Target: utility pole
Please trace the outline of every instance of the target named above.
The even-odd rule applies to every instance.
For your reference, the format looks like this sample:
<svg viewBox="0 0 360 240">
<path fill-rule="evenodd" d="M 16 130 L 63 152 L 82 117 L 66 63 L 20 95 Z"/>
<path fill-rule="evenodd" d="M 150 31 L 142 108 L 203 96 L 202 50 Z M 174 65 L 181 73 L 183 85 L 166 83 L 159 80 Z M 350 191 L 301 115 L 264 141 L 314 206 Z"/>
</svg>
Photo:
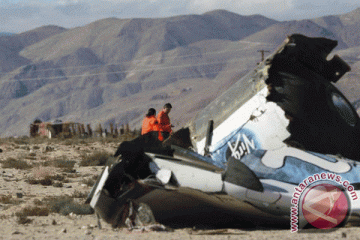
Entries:
<svg viewBox="0 0 360 240">
<path fill-rule="evenodd" d="M 262 55 L 261 62 L 264 61 L 265 55 L 265 53 L 271 52 L 267 50 L 259 50 L 256 52 L 261 52 L 261 57 Z"/>
</svg>

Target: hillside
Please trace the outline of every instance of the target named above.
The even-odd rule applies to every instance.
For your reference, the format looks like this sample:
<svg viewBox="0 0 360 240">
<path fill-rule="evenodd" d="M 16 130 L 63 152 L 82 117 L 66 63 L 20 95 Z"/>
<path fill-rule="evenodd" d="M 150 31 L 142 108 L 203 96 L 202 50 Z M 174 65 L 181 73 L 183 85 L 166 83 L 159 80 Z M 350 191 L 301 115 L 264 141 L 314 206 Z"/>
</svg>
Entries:
<svg viewBox="0 0 360 240">
<path fill-rule="evenodd" d="M 327 16 L 315 19 L 312 20 L 312 21 L 336 34 L 337 38 L 338 39 L 346 43 L 350 47 L 360 46 L 360 7 L 358 9 L 346 14 L 335 16 Z"/>
<path fill-rule="evenodd" d="M 351 60 L 355 70 L 347 78 L 348 84 L 341 84 L 341 89 L 351 96 L 351 101 L 357 101 L 357 90 L 348 85 L 357 82 L 358 58 L 353 51 L 345 52 L 349 47 L 356 48 L 356 41 L 338 37 L 340 32 L 323 24 L 317 19 L 287 22 L 278 22 L 259 15 L 243 16 L 223 10 L 218 10 L 199 15 L 187 15 L 155 19 L 103 19 L 81 27 L 66 29 L 55 26 L 47 26 L 8 37 L 0 37 L 0 70 L 2 74 L 0 80 L 0 124 L 1 136 L 28 135 L 28 125 L 37 118 L 43 121 L 52 121 L 56 119 L 76 121 L 94 124 L 130 124 L 131 128 L 138 128 L 147 108 L 154 107 L 159 111 L 164 103 L 171 102 L 174 108 L 171 114 L 172 121 L 177 129 L 184 125 L 196 113 L 254 67 L 261 60 L 260 49 L 272 51 L 291 33 L 300 33 L 315 37 L 328 37 L 339 41 L 338 51 L 346 58 Z M 354 17 L 354 22 L 360 22 L 360 16 L 356 11 L 348 14 Z"/>
<path fill-rule="evenodd" d="M 10 36 L 14 34 L 15 33 L 5 32 L 0 32 L 0 37 L 3 36 Z"/>
<path fill-rule="evenodd" d="M 44 26 L 30 31 L 19 34 L 10 34 L 0 35 L 0 73 L 9 72 L 21 66 L 31 63 L 32 62 L 28 59 L 19 55 L 19 52 L 27 46 L 31 45 L 42 40 L 59 33 L 65 31 L 65 29 L 60 27 L 54 26 Z"/>
<path fill-rule="evenodd" d="M 339 49 L 348 48 L 347 44 L 340 39 L 337 38 L 336 34 L 332 32 L 328 29 L 321 26 L 317 24 L 311 20 L 302 20 L 300 21 L 291 21 L 278 23 L 271 26 L 248 37 L 244 40 L 253 42 L 256 41 L 276 44 L 280 45 L 284 39 L 292 33 L 297 33 L 305 35 L 309 37 L 323 37 L 332 39 L 338 41 L 338 45 L 337 48 Z"/>
</svg>

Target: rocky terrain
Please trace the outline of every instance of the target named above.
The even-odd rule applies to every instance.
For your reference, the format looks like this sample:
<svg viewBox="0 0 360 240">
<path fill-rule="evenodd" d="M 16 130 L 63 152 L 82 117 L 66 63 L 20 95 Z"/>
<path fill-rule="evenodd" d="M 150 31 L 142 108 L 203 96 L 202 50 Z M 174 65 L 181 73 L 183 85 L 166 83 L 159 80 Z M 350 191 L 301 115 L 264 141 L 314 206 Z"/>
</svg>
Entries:
<svg viewBox="0 0 360 240">
<path fill-rule="evenodd" d="M 259 15 L 245 16 L 222 10 L 218 10 L 198 15 L 186 15 L 155 19 L 120 19 L 112 18 L 100 20 L 81 27 L 67 29 L 56 26 L 45 26 L 22 33 L 9 36 L 0 36 L 0 136 L 29 135 L 28 127 L 36 118 L 45 121 L 63 120 L 94 124 L 100 123 L 107 127 L 110 123 L 119 125 L 129 123 L 131 128 L 139 128 L 142 119 L 148 108 L 153 107 L 159 111 L 165 102 L 171 102 L 174 107 L 171 116 L 173 124 L 178 130 L 201 109 L 248 72 L 252 70 L 261 59 L 259 50 L 274 51 L 287 36 L 293 33 L 299 33 L 314 37 L 325 37 L 337 40 L 339 44 L 335 51 L 352 66 L 352 70 L 337 85 L 356 107 L 359 100 L 359 66 L 360 44 L 359 40 L 360 18 L 360 8 L 347 14 L 295 21 L 280 22 Z"/>
<path fill-rule="evenodd" d="M 114 153 L 121 139 L 75 139 L 57 140 L 17 138 L 0 139 L 0 161 L 2 169 L 0 180 L 0 225 L 0 239 L 98 239 L 204 239 L 310 239 L 360 239 L 358 235 L 358 228 L 354 226 L 349 226 L 330 232 L 310 230 L 303 233 L 291 233 L 289 229 L 240 228 L 236 229 L 207 229 L 196 226 L 189 228 L 171 229 L 160 224 L 130 230 L 125 227 L 114 229 L 102 220 L 100 230 L 97 219 L 88 205 L 84 204 L 86 198 L 97 176 L 101 173 L 103 161 L 105 157 Z"/>
</svg>

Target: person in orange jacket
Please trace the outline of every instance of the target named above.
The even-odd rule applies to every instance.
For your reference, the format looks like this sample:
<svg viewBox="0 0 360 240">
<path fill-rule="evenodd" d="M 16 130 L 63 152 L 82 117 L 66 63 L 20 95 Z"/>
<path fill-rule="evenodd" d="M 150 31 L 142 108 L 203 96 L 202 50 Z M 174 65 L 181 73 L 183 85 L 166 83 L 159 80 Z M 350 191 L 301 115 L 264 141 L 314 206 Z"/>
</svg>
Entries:
<svg viewBox="0 0 360 240">
<path fill-rule="evenodd" d="M 163 137 L 164 140 L 168 138 L 172 132 L 172 129 L 173 125 L 171 125 L 169 116 L 168 115 L 170 112 L 172 108 L 172 106 L 170 103 L 166 103 L 163 107 L 162 111 L 157 115 L 157 120 L 159 124 L 161 133 Z"/>
<path fill-rule="evenodd" d="M 163 141 L 163 138 L 160 132 L 160 127 L 158 122 L 155 116 L 156 115 L 156 111 L 154 108 L 150 108 L 144 119 L 142 124 L 141 135 L 147 135 L 146 140 L 147 138 L 147 142 L 151 140 L 155 135 L 154 133 L 157 133 L 158 137 L 157 135 L 158 140 Z"/>
</svg>

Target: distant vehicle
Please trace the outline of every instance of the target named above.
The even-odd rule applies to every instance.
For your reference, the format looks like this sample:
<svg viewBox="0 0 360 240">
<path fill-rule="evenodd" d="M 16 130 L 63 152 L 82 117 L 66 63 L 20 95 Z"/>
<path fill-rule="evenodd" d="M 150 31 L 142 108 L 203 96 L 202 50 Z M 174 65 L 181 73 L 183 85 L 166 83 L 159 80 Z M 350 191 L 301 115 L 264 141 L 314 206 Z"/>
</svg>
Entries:
<svg viewBox="0 0 360 240">
<path fill-rule="evenodd" d="M 79 136 L 85 134 L 85 131 L 84 124 L 80 123 L 72 122 L 63 122 L 60 120 L 56 120 L 53 122 L 43 122 L 40 120 L 35 120 L 34 123 L 30 124 L 30 137 L 42 137 L 55 138 L 61 136 L 65 137 L 69 137 L 77 135 Z"/>
<path fill-rule="evenodd" d="M 331 50 L 337 45 L 336 41 L 323 38 L 310 38 L 296 34 L 287 38 L 281 47 L 257 67 L 211 103 L 183 128 L 177 132 L 160 146 L 148 146 L 143 144 L 141 137 L 131 142 L 122 143 L 116 153 L 108 162 L 88 197 L 88 201 L 98 216 L 115 227 L 155 221 L 166 224 L 193 226 L 204 224 L 214 226 L 223 226 L 247 224 L 281 226 L 289 227 L 291 218 L 290 214 L 296 187 L 300 186 L 308 178 L 314 176 L 326 176 L 328 181 L 336 185 L 346 182 L 352 185 L 348 190 L 351 209 L 345 221 L 360 222 L 360 203 L 357 199 L 359 195 L 360 171 L 359 163 L 360 157 L 360 122 L 356 111 L 342 93 L 331 83 L 339 80 L 351 68 L 336 55 L 331 61 L 325 60 Z"/>
</svg>

